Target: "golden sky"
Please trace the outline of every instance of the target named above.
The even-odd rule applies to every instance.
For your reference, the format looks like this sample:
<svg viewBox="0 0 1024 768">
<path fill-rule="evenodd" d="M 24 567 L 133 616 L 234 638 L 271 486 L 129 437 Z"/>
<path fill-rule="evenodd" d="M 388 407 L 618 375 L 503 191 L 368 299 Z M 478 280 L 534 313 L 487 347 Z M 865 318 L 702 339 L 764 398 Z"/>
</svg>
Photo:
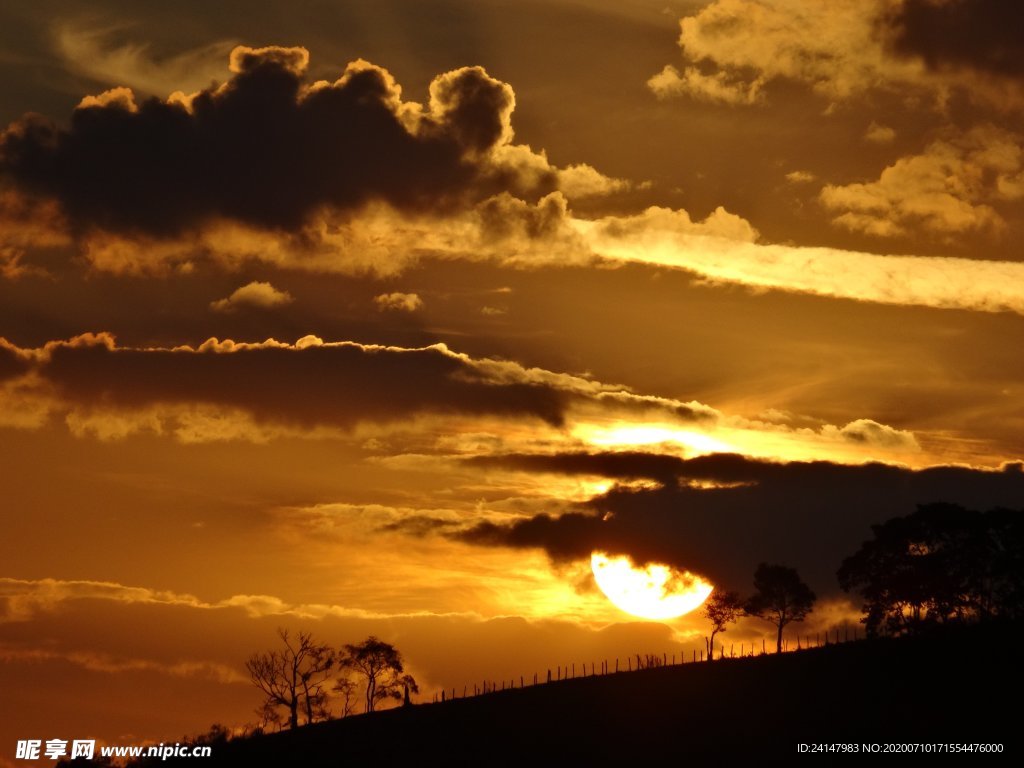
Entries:
<svg viewBox="0 0 1024 768">
<path fill-rule="evenodd" d="M 24 738 L 174 739 L 217 722 L 250 723 L 259 698 L 245 678 L 244 658 L 273 644 L 276 626 L 303 629 L 339 646 L 375 633 L 399 646 L 426 691 L 640 652 L 692 652 L 705 629 L 698 617 L 646 623 L 617 609 L 595 586 L 589 563 L 594 550 L 687 569 L 722 587 L 746 591 L 759 561 L 795 566 L 823 601 L 802 632 L 837 626 L 855 611 L 838 588 L 834 571 L 879 522 L 937 500 L 979 508 L 1024 506 L 1024 259 L 1024 59 L 1018 10 L 992 0 L 711 0 L 428 0 L 178 3 L 157 8 L 116 0 L 48 0 L 0 9 L 0 519 L 0 685 L 13 713 L 0 727 L 0 744 Z M 757 643 L 770 626 L 744 619 L 725 639 Z"/>
</svg>

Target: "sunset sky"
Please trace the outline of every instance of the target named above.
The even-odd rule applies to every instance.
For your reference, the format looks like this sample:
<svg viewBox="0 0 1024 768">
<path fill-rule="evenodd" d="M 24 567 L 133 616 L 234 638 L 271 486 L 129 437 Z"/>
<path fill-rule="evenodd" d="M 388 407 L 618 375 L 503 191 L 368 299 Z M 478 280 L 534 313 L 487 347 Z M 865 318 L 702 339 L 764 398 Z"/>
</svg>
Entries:
<svg viewBox="0 0 1024 768">
<path fill-rule="evenodd" d="M 589 559 L 595 549 L 692 571 L 720 588 L 748 592 L 759 561 L 795 566 L 820 598 L 801 634 L 856 621 L 857 605 L 839 590 L 834 571 L 878 523 L 932 501 L 1024 508 L 1024 55 L 1021 10 L 996 0 L 298 0 L 285 4 L 45 0 L 0 6 L 0 667 L 0 766 L 21 738 L 174 739 L 210 726 L 254 723 L 259 697 L 244 673 L 247 655 L 274 646 L 276 627 L 303 629 L 336 646 L 376 634 L 399 647 L 425 692 L 640 652 L 692 652 L 707 628 L 697 615 L 647 623 L 618 609 L 595 587 Z M 767 623 L 747 618 L 722 638 L 739 646 L 774 632 Z"/>
</svg>

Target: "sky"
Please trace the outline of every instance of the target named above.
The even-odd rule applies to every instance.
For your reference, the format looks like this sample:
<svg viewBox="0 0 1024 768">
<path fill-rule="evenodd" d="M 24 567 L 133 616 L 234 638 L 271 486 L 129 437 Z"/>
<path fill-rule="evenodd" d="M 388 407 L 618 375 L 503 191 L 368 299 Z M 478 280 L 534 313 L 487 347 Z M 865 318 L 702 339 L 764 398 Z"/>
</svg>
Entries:
<svg viewBox="0 0 1024 768">
<path fill-rule="evenodd" d="M 859 606 L 839 588 L 834 572 L 880 522 L 938 500 L 980 509 L 1024 506 L 1024 258 L 1024 61 L 1018 9 L 995 0 L 545 0 L 304 0 L 284 4 L 43 0 L 0 7 L 0 683 L 11 713 L 0 726 L 0 763 L 11 762 L 15 739 L 172 740 L 219 722 L 235 728 L 254 721 L 259 699 L 243 668 L 248 655 L 274 646 L 278 626 L 340 646 L 375 634 L 397 645 L 426 693 L 634 653 L 693 653 L 707 629 L 697 612 L 669 622 L 645 622 L 616 608 L 593 583 L 592 551 L 669 565 L 745 593 L 760 561 L 794 566 L 820 598 L 801 634 L 851 625 Z M 774 628 L 745 618 L 725 640 L 758 645 Z"/>
</svg>

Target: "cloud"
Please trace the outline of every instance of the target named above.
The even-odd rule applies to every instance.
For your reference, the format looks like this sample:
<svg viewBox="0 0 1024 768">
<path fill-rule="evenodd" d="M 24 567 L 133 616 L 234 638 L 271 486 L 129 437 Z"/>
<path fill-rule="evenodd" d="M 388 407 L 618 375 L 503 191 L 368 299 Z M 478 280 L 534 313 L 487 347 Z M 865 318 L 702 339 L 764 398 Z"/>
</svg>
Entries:
<svg viewBox="0 0 1024 768">
<path fill-rule="evenodd" d="M 431 113 L 413 114 L 400 102 L 400 90 L 386 71 L 363 62 L 351 63 L 337 82 L 304 85 L 301 75 L 309 56 L 303 49 L 238 49 L 231 53 L 232 78 L 221 88 L 203 90 L 186 104 L 149 99 L 133 111 L 120 98 L 77 109 L 67 130 L 37 119 L 19 122 L 3 135 L 3 171 L 23 188 L 58 200 L 77 229 L 95 228 L 110 232 L 172 236 L 220 217 L 267 229 L 297 230 L 314 210 L 326 204 L 349 210 L 373 199 L 383 199 L 401 209 L 445 208 L 470 188 L 483 171 L 475 159 L 507 136 L 507 118 L 512 106 L 507 86 L 488 77 L 479 67 L 444 75 L 443 90 L 434 89 Z"/>
<path fill-rule="evenodd" d="M 556 562 L 586 559 L 594 549 L 628 554 L 638 560 L 667 562 L 710 577 L 713 582 L 732 588 L 744 588 L 759 561 L 782 562 L 797 568 L 821 594 L 838 592 L 834 574 L 841 560 L 870 536 L 870 525 L 914 510 L 916 504 L 945 501 L 981 509 L 1019 505 L 1024 489 L 1024 475 L 1019 464 L 1011 464 L 996 472 L 944 465 L 918 470 L 878 463 L 853 466 L 822 462 L 776 463 L 723 454 L 687 459 L 633 453 L 624 455 L 582 454 L 480 460 L 545 471 L 604 475 L 616 478 L 648 477 L 661 483 L 655 488 L 618 487 L 557 517 L 541 514 L 506 523 L 487 521 L 448 535 L 482 545 L 544 549 Z"/>
<path fill-rule="evenodd" d="M 653 264 L 690 271 L 712 283 L 745 285 L 755 289 L 774 289 L 879 303 L 994 312 L 1009 311 L 1024 314 L 1024 263 L 947 257 L 890 256 L 822 247 L 805 247 L 755 242 L 756 230 L 744 220 L 726 213 L 695 225 L 687 225 L 688 217 L 661 211 L 656 215 L 570 221 L 593 252 L 614 261 Z M 880 233 L 890 234 L 906 218 L 939 226 L 971 225 L 986 217 L 985 207 L 958 202 L 952 192 L 944 204 L 922 193 L 915 208 L 907 208 L 887 196 L 894 191 L 887 179 L 878 186 L 827 187 L 822 194 L 828 205 L 861 206 L 856 213 L 848 211 L 850 225 L 863 222 L 863 227 L 877 226 Z M 1014 176 L 996 176 L 1003 194 L 1016 194 Z M 897 224 L 883 216 L 897 216 Z M 921 165 L 932 170 L 930 161 Z"/>
<path fill-rule="evenodd" d="M 754 243 L 759 237 L 757 230 L 746 220 L 719 207 L 701 221 L 694 222 L 686 210 L 651 206 L 639 214 L 627 216 L 607 216 L 592 223 L 603 234 L 616 238 L 640 237 L 648 233 L 669 233 L 685 236 L 716 238 L 745 243 Z M 586 227 L 591 223 L 580 220 L 582 226 Z"/>
<path fill-rule="evenodd" d="M 736 104 L 752 104 L 763 100 L 764 85 L 781 78 L 806 82 L 816 91 L 831 99 L 841 99 L 893 80 L 916 82 L 923 67 L 915 62 L 894 60 L 886 55 L 875 33 L 874 20 L 883 5 L 878 1 L 844 0 L 823 5 L 792 0 L 716 0 L 680 22 L 680 43 L 685 61 L 692 63 L 681 77 L 672 67 L 648 84 L 660 95 L 671 93 Z"/>
<path fill-rule="evenodd" d="M 896 133 L 893 128 L 872 121 L 866 131 L 864 137 L 865 141 L 876 144 L 886 144 L 890 143 L 895 139 Z"/>
<path fill-rule="evenodd" d="M 674 454 L 742 450 L 753 455 L 828 456 L 837 460 L 920 459 L 921 450 L 913 434 L 865 419 L 842 427 L 799 428 L 727 415 L 702 403 L 650 395 L 588 377 L 523 366 L 513 361 L 471 357 L 438 345 L 419 348 L 328 342 L 309 335 L 292 344 L 269 340 L 257 344 L 211 339 L 196 347 L 132 347 L 119 345 L 112 336 L 101 332 L 48 343 L 36 349 L 1 347 L 15 364 L 0 393 L 3 426 L 35 430 L 59 416 L 74 436 L 116 441 L 140 434 L 163 436 L 185 443 L 236 441 L 263 443 L 282 438 L 353 440 L 358 444 L 383 431 L 394 434 L 402 449 L 435 457 L 527 451 L 551 451 L 553 446 L 602 445 L 625 451 L 637 445 Z"/>
<path fill-rule="evenodd" d="M 374 302 L 381 311 L 415 312 L 424 306 L 422 299 L 415 293 L 409 293 L 394 292 L 379 295 L 374 298 Z"/>
<path fill-rule="evenodd" d="M 764 101 L 763 88 L 766 78 L 758 77 L 748 81 L 722 71 L 709 74 L 702 73 L 697 67 L 687 67 L 681 72 L 673 65 L 666 65 L 663 70 L 649 79 L 646 85 L 661 99 L 674 96 L 687 95 L 702 101 L 732 105 L 748 105 Z"/>
<path fill-rule="evenodd" d="M 892 3 L 885 0 L 838 0 L 825 4 L 793 0 L 715 0 L 681 21 L 679 43 L 686 66 L 681 71 L 670 64 L 647 82 L 658 97 L 677 95 L 733 105 L 765 103 L 767 90 L 779 80 L 797 81 L 834 103 L 878 91 L 928 96 L 938 105 L 944 104 L 955 89 L 1000 108 L 1024 103 L 1018 75 L 1023 58 L 1015 30 L 1019 27 L 1020 11 L 996 0 L 908 0 Z"/>
<path fill-rule="evenodd" d="M 807 171 L 798 170 L 787 173 L 785 177 L 790 183 L 797 184 L 809 183 L 815 180 L 816 178 L 815 174 Z"/>
<path fill-rule="evenodd" d="M 825 207 L 840 212 L 832 221 L 839 226 L 877 236 L 901 236 L 918 229 L 946 236 L 976 230 L 1000 231 L 1006 223 L 990 203 L 1024 196 L 1024 158 L 1020 136 L 991 125 L 980 125 L 962 134 L 932 142 L 922 153 L 901 158 L 884 170 L 876 182 L 828 185 L 819 194 Z"/>
<path fill-rule="evenodd" d="M 286 291 L 281 291 L 273 287 L 269 282 L 253 281 L 235 290 L 229 297 L 212 302 L 210 308 L 216 312 L 230 313 L 244 307 L 268 309 L 289 304 L 293 301 L 293 297 Z"/>
<path fill-rule="evenodd" d="M 196 347 L 122 347 L 108 334 L 87 334 L 34 349 L 21 349 L 7 343 L 0 345 L 0 364 L 9 369 L 4 395 L 5 424 L 30 428 L 41 425 L 53 413 L 63 413 L 68 427 L 75 435 L 117 440 L 137 433 L 170 434 L 185 442 L 240 439 L 262 442 L 281 436 L 338 437 L 361 425 L 412 424 L 417 417 L 531 419 L 559 429 L 571 412 L 592 411 L 623 417 L 654 414 L 688 423 L 708 423 L 718 417 L 715 411 L 703 405 L 635 394 L 627 388 L 577 376 L 525 367 L 511 361 L 472 357 L 451 351 L 443 344 L 414 348 L 325 341 L 309 335 L 290 345 L 272 339 L 258 344 L 211 339 Z"/>
<path fill-rule="evenodd" d="M 558 473 L 572 475 L 592 475 L 624 480 L 649 479 L 664 483 L 671 483 L 681 476 L 687 466 L 685 460 L 678 456 L 637 451 L 618 451 L 616 452 L 592 453 L 582 452 L 547 454 L 511 454 L 467 457 L 461 461 L 468 466 L 487 468 L 502 468 L 534 473 Z"/>
<path fill-rule="evenodd" d="M 114 85 L 122 85 L 149 95 L 165 97 L 177 91 L 190 94 L 208 86 L 228 73 L 225 63 L 230 52 L 237 44 L 231 41 L 221 41 L 199 47 L 170 56 L 155 57 L 149 45 L 126 42 L 119 44 L 114 40 L 124 35 L 124 28 L 90 28 L 80 21 L 75 23 L 62 23 L 54 26 L 53 39 L 56 50 L 71 71 L 97 81 Z"/>
<path fill-rule="evenodd" d="M 0 136 L 0 172 L 23 207 L 56 206 L 51 226 L 72 234 L 83 253 L 98 268 L 135 272 L 198 258 L 317 261 L 317 254 L 375 260 L 377 228 L 385 231 L 384 250 L 396 241 L 411 251 L 431 246 L 421 228 L 445 219 L 473 216 L 476 206 L 501 194 L 519 201 L 523 213 L 561 189 L 567 195 L 594 196 L 625 189 L 628 182 L 608 178 L 586 164 L 560 169 L 550 164 L 545 154 L 513 141 L 511 117 L 516 102 L 512 88 L 478 67 L 464 67 L 433 78 L 426 106 L 402 99 L 402 90 L 387 70 L 361 60 L 350 62 L 337 81 L 307 81 L 308 53 L 304 48 L 238 48 L 231 52 L 229 81 L 186 95 L 139 100 L 124 86 L 82 100 L 65 128 L 35 114 L 14 123 Z M 468 222 L 437 234 L 445 243 L 459 241 Z M 371 247 L 370 256 L 352 255 Z"/>
<path fill-rule="evenodd" d="M 472 359 L 449 351 L 443 344 L 415 349 L 358 344 L 353 342 L 325 343 L 311 336 L 289 345 L 271 341 L 252 345 L 212 339 L 197 348 L 134 348 L 118 346 L 111 336 L 99 334 L 46 345 L 39 372 L 62 399 L 88 414 L 93 409 L 131 412 L 170 405 L 242 411 L 261 421 L 303 428 L 321 425 L 347 429 L 364 422 L 383 423 L 404 420 L 417 414 L 434 413 L 534 417 L 555 425 L 561 422 L 572 392 L 553 381 L 536 381 L 529 371 L 510 363 Z M 249 382 L 260 386 L 240 386 L 238 382 Z"/>
<path fill-rule="evenodd" d="M 364 618 L 381 618 L 383 614 L 322 604 L 289 604 L 277 597 L 265 595 L 236 594 L 215 602 L 205 601 L 191 594 L 122 584 L 115 582 L 92 580 L 70 580 L 47 578 L 33 580 L 0 577 L 0 622 L 25 622 L 42 612 L 55 612 L 76 601 L 101 601 L 125 604 L 171 606 L 203 610 L 239 609 L 252 619 L 270 616 L 290 616 L 308 619 L 329 616 L 346 616 Z"/>
<path fill-rule="evenodd" d="M 570 199 L 604 196 L 630 189 L 632 185 L 629 181 L 606 176 L 588 164 L 574 164 L 557 171 L 559 189 Z"/>
<path fill-rule="evenodd" d="M 30 358 L 20 349 L 0 336 L 0 382 L 24 374 L 28 369 L 31 363 Z"/>
<path fill-rule="evenodd" d="M 827 434 L 834 429 L 837 437 L 843 440 L 858 444 L 873 444 L 881 447 L 908 450 L 914 450 L 919 448 L 916 439 L 912 433 L 896 429 L 869 419 L 861 419 L 852 422 L 837 430 L 829 425 L 822 430 Z"/>
<path fill-rule="evenodd" d="M 184 661 L 168 663 L 147 659 L 118 657 L 108 654 L 84 651 L 54 651 L 38 648 L 26 649 L 0 646 L 0 662 L 22 664 L 36 664 L 48 662 L 69 662 L 88 671 L 117 674 L 128 672 L 153 672 L 174 677 L 199 677 L 226 684 L 249 683 L 250 679 L 231 666 L 210 661 Z"/>
<path fill-rule="evenodd" d="M 1024 23 L 1024 10 L 1016 3 L 1009 3 L 998 0 L 904 0 L 893 5 L 885 20 L 889 28 L 893 48 L 902 55 L 921 57 L 931 70 L 967 69 L 1003 77 L 1014 78 L 1024 74 L 1024 44 L 1019 33 Z"/>
</svg>

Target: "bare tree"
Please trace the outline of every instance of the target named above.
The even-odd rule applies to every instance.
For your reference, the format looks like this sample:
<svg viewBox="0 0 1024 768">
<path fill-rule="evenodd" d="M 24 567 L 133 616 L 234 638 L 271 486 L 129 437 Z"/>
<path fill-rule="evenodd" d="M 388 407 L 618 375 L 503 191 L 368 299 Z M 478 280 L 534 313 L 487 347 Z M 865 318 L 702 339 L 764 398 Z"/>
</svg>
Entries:
<svg viewBox="0 0 1024 768">
<path fill-rule="evenodd" d="M 809 587 L 802 581 L 796 570 L 784 566 L 761 563 L 756 570 L 754 577 L 755 594 L 748 599 L 744 609 L 747 614 L 761 618 L 774 624 L 777 628 L 777 652 L 781 653 L 783 630 L 789 623 L 802 621 L 812 610 L 816 597 Z"/>
<path fill-rule="evenodd" d="M 411 692 L 419 692 L 418 686 L 412 676 L 405 673 L 401 655 L 395 647 L 371 635 L 361 643 L 354 645 L 348 644 L 344 646 L 344 653 L 340 663 L 343 668 L 350 670 L 363 677 L 365 681 L 365 712 L 374 712 L 379 701 L 387 699 L 401 700 L 406 685 Z"/>
<path fill-rule="evenodd" d="M 340 697 L 341 708 L 340 717 L 346 717 L 355 712 L 355 703 L 353 699 L 356 693 L 358 686 L 356 682 L 347 676 L 342 676 L 337 679 L 333 687 L 333 691 Z"/>
<path fill-rule="evenodd" d="M 715 591 L 704 604 L 702 615 L 710 621 L 712 626 L 710 636 L 705 638 L 709 662 L 713 659 L 715 635 L 720 632 L 724 633 L 728 624 L 733 623 L 739 618 L 743 610 L 743 603 L 739 594 L 733 591 L 723 592 Z"/>
<path fill-rule="evenodd" d="M 280 713 L 277 708 L 277 705 L 271 703 L 266 699 L 261 706 L 255 712 L 260 716 L 255 728 L 261 732 L 267 732 L 272 726 L 275 730 L 280 731 L 283 725 Z"/>
<path fill-rule="evenodd" d="M 336 663 L 336 656 L 330 646 L 315 643 L 310 633 L 300 632 L 293 642 L 287 630 L 279 628 L 278 633 L 284 647 L 270 652 L 254 654 L 246 663 L 251 680 L 264 693 L 265 699 L 259 711 L 266 722 L 275 722 L 278 707 L 283 708 L 288 712 L 288 723 L 291 728 L 298 727 L 300 710 L 304 713 L 307 724 L 327 717 L 326 694 L 323 689 Z"/>
</svg>

